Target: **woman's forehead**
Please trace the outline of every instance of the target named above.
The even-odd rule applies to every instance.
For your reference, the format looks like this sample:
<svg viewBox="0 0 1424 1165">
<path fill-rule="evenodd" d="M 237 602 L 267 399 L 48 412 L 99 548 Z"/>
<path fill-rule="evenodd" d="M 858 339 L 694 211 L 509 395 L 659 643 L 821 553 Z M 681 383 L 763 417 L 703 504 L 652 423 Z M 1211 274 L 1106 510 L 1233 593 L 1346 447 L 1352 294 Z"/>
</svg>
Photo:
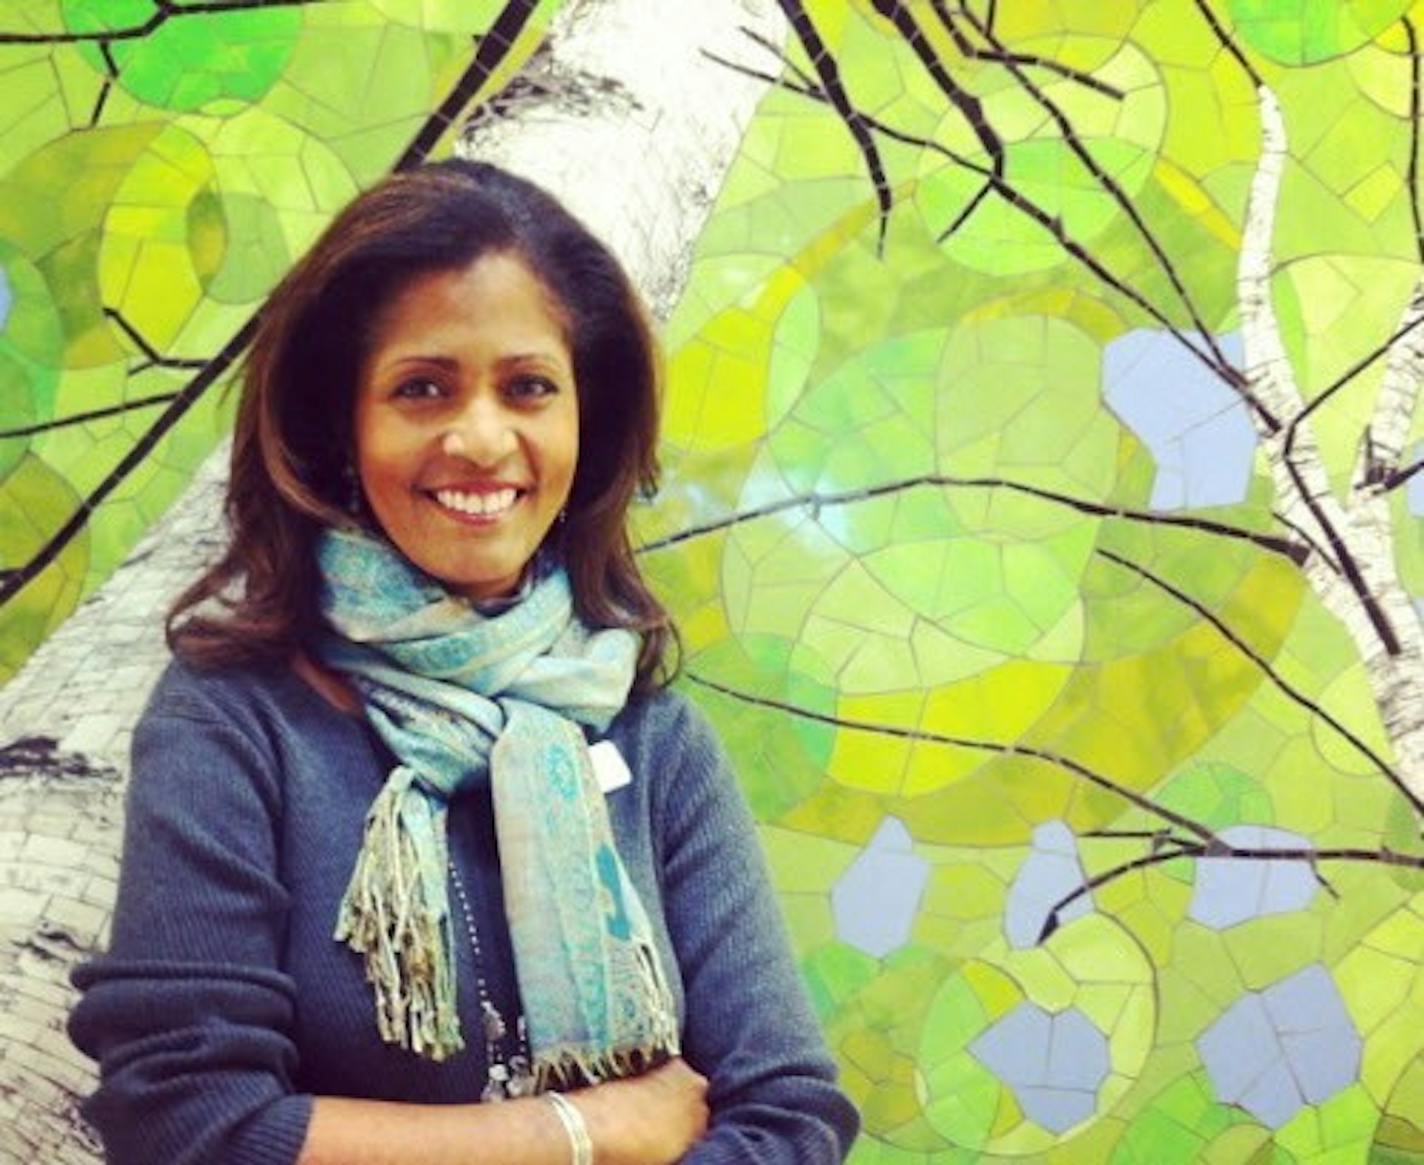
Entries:
<svg viewBox="0 0 1424 1165">
<path fill-rule="evenodd" d="M 368 340 L 371 362 L 382 366 L 413 359 L 460 359 L 477 350 L 506 363 L 518 359 L 571 364 L 566 314 L 544 284 L 520 257 L 501 251 L 479 257 L 463 268 L 421 273 L 403 284 L 374 316 Z"/>
</svg>

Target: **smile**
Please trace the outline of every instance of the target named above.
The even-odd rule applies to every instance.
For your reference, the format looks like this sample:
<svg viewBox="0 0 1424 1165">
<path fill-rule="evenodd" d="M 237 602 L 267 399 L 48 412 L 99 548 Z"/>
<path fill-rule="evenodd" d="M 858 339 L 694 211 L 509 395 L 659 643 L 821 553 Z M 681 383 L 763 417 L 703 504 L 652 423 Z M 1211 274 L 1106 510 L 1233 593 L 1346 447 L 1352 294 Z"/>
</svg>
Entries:
<svg viewBox="0 0 1424 1165">
<path fill-rule="evenodd" d="M 522 491 L 510 487 L 494 491 L 468 492 L 452 489 L 435 490 L 432 496 L 441 507 L 458 515 L 489 520 L 496 519 L 509 511 L 522 495 Z"/>
</svg>

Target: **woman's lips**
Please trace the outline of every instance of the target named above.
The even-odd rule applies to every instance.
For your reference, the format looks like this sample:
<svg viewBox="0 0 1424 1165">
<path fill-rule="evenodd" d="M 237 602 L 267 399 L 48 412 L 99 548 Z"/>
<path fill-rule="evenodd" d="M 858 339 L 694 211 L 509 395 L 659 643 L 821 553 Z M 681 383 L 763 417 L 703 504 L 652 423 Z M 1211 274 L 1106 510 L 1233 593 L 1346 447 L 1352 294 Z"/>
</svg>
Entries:
<svg viewBox="0 0 1424 1165">
<path fill-rule="evenodd" d="M 474 525 L 488 525 L 496 523 L 510 512 L 524 496 L 526 491 L 510 486 L 496 489 L 466 490 L 452 488 L 427 491 L 427 495 L 452 519 Z"/>
</svg>

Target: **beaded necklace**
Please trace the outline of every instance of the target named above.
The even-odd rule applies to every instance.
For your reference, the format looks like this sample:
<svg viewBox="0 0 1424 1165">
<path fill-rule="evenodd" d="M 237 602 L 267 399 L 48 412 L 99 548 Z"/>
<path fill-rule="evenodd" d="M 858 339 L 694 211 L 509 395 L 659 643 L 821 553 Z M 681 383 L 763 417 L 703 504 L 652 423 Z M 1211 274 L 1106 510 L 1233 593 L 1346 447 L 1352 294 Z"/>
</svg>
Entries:
<svg viewBox="0 0 1424 1165">
<path fill-rule="evenodd" d="M 509 1032 L 507 1023 L 492 1002 L 484 974 L 482 951 L 474 918 L 463 882 L 452 858 L 447 858 L 447 864 L 471 946 L 486 1049 L 487 1081 L 480 1098 L 482 1102 L 495 1102 L 534 1094 L 536 1090 L 524 1016 L 519 1015 L 516 1026 L 514 1055 L 505 1058 L 505 1042 Z"/>
</svg>

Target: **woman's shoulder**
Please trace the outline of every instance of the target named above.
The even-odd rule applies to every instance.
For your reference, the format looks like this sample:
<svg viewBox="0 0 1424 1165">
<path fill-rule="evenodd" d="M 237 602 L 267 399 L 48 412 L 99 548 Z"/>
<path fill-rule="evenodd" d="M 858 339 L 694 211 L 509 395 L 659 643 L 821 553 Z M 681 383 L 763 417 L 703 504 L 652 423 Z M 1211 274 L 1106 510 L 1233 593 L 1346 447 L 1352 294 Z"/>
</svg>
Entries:
<svg viewBox="0 0 1424 1165">
<path fill-rule="evenodd" d="M 683 770 L 716 770 L 723 767 L 723 750 L 716 731 L 704 712 L 686 692 L 677 687 L 664 687 L 631 698 L 610 727 L 608 735 L 636 771 L 640 763 L 656 761 L 653 769 L 669 777 Z"/>
<path fill-rule="evenodd" d="M 278 697 L 288 682 L 290 668 L 273 663 L 214 666 L 199 665 L 175 654 L 169 660 L 150 694 L 147 709 L 150 714 L 178 713 L 191 715 L 206 712 L 225 714 Z"/>
<path fill-rule="evenodd" d="M 663 686 L 648 692 L 631 696 L 615 720 L 610 733 L 651 738 L 664 744 L 671 738 L 685 739 L 691 736 L 700 736 L 711 731 L 705 716 L 685 692 L 673 686 Z"/>
<path fill-rule="evenodd" d="M 149 696 L 141 722 L 175 718 L 211 722 L 245 731 L 262 733 L 273 726 L 320 715 L 326 704 L 296 673 L 286 661 L 217 666 L 201 666 L 177 656 L 172 657 Z"/>
<path fill-rule="evenodd" d="M 232 762 L 268 796 L 295 776 L 356 770 L 369 760 L 369 746 L 360 721 L 335 710 L 286 663 L 206 667 L 175 657 L 162 674 L 135 729 L 132 754 L 136 773 L 142 767 L 150 781 L 158 781 L 165 770 L 181 770 L 173 779 L 183 781 L 182 771 Z"/>
</svg>

